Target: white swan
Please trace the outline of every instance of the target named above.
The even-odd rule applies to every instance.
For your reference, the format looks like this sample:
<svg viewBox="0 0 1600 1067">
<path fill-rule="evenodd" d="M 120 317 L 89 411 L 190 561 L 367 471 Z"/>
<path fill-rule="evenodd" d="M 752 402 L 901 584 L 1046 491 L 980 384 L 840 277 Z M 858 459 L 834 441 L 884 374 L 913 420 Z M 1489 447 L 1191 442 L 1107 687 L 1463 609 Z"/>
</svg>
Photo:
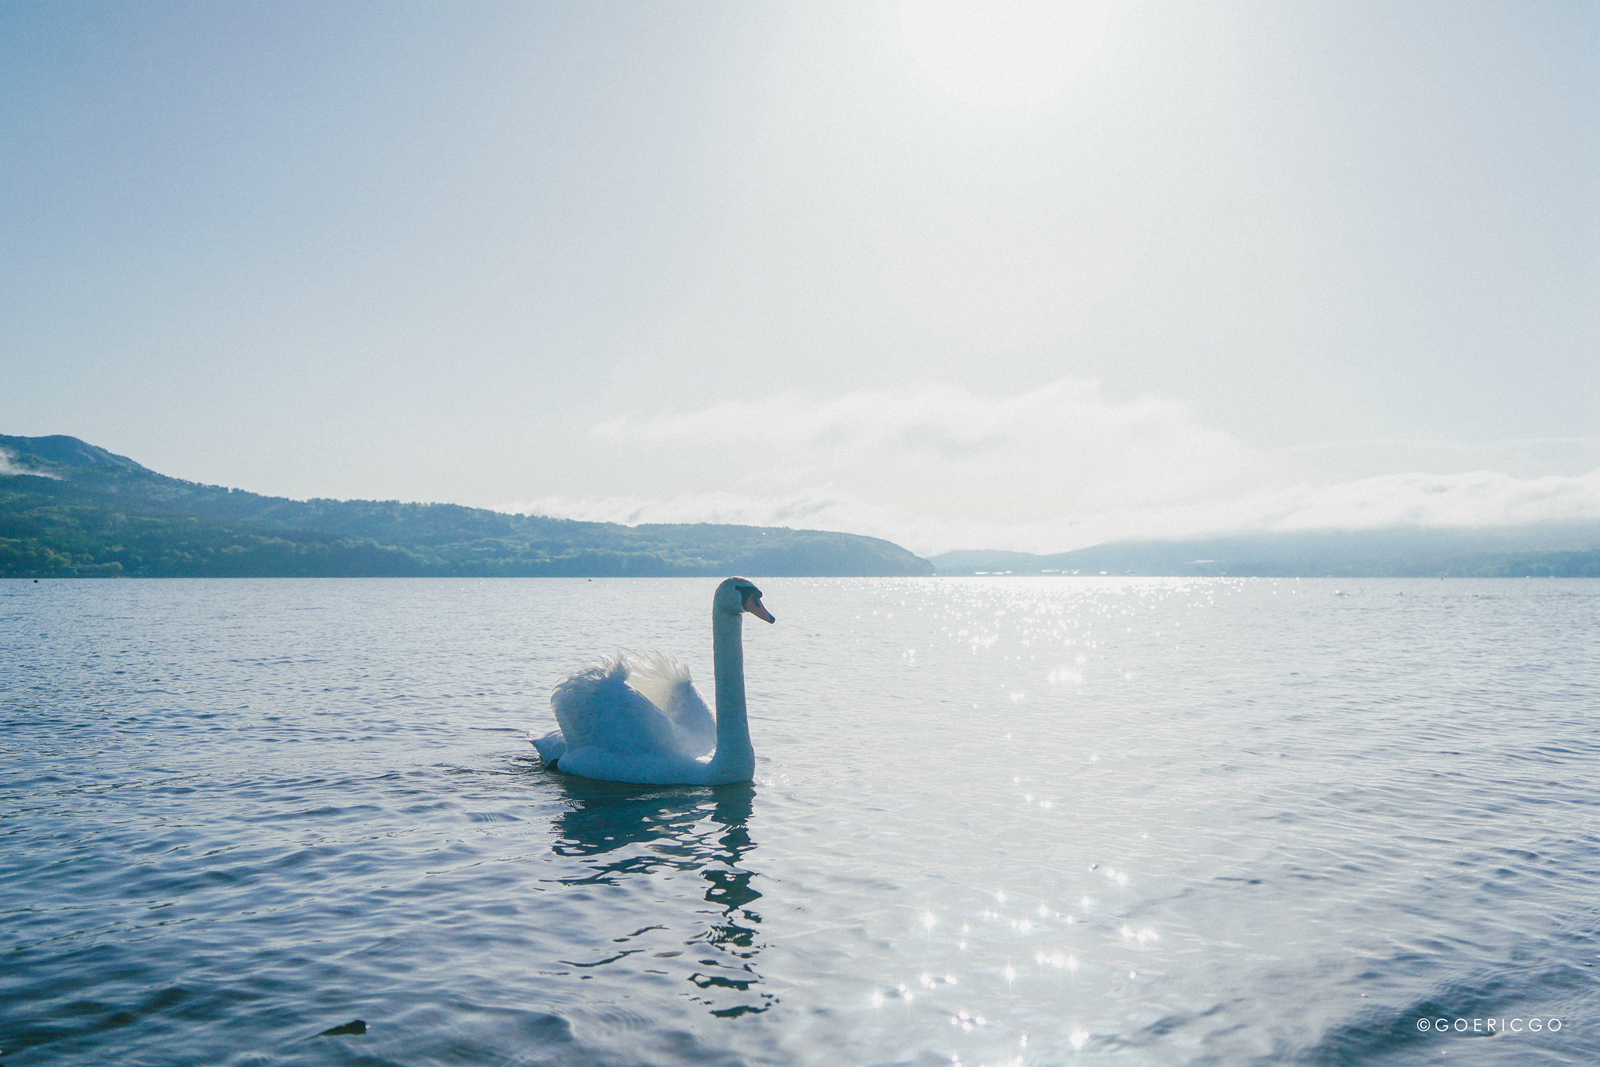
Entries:
<svg viewBox="0 0 1600 1067">
<path fill-rule="evenodd" d="M 751 781 L 755 768 L 747 718 L 742 647 L 742 614 L 748 612 L 772 624 L 776 620 L 761 603 L 761 591 L 745 578 L 731 577 L 719 584 L 713 599 L 712 621 L 716 710 L 715 721 L 691 683 L 688 671 L 671 658 L 654 652 L 643 656 L 625 652 L 569 673 L 554 688 L 550 701 L 559 729 L 531 741 L 549 767 L 587 778 L 639 784 L 725 784 Z"/>
</svg>

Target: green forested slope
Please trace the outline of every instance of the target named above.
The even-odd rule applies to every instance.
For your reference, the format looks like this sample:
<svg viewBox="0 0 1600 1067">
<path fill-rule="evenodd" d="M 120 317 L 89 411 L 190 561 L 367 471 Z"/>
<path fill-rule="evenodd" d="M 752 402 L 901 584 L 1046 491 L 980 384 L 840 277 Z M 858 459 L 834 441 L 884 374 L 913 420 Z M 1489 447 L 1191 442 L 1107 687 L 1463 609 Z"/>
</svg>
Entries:
<svg viewBox="0 0 1600 1067">
<path fill-rule="evenodd" d="M 173 479 L 72 437 L 0 437 L 0 469 L 16 472 L 0 476 L 0 577 L 89 576 L 479 576 L 726 575 L 909 575 L 933 573 L 931 564 L 886 541 L 840 533 L 720 525 L 648 525 L 636 527 L 515 515 L 445 504 L 409 504 L 392 501 L 290 500 Z"/>
<path fill-rule="evenodd" d="M 1409 529 L 1362 531 L 1333 531 L 1247 536 L 1180 542 L 1110 543 L 1051 556 L 1013 552 L 961 551 L 934 556 L 931 561 L 941 574 L 1041 574 L 1198 576 L 1461 577 L 1600 577 L 1600 528 L 1591 524 L 1500 529 Z"/>
</svg>

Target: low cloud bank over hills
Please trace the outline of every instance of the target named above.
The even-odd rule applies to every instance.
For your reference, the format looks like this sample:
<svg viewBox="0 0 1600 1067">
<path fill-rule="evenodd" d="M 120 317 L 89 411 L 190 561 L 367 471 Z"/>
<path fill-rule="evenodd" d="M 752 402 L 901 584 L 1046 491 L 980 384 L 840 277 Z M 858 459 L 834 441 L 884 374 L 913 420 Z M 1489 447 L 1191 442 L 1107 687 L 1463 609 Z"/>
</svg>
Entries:
<svg viewBox="0 0 1600 1067">
<path fill-rule="evenodd" d="M 1251 446 L 1208 422 L 1188 404 L 1159 397 L 1110 398 L 1094 381 L 1065 378 L 1027 392 L 991 394 L 946 384 L 859 391 L 824 399 L 793 394 L 715 403 L 696 410 L 625 414 L 591 426 L 571 443 L 587 468 L 602 472 L 581 485 L 502 505 L 508 510 L 596 521 L 645 522 L 711 521 L 846 529 L 890 540 L 925 556 L 966 548 L 1058 553 L 1113 542 L 1343 531 L 1600 526 L 1600 437 L 1542 438 L 1475 443 L 1425 440 L 1356 440 L 1272 448 Z"/>
</svg>

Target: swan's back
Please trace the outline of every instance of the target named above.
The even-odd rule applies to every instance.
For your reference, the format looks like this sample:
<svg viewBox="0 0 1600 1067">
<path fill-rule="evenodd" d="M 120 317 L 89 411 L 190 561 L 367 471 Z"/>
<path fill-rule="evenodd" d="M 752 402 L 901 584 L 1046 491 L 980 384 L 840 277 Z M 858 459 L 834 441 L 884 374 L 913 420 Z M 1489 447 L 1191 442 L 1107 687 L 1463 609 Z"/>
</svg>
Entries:
<svg viewBox="0 0 1600 1067">
<path fill-rule="evenodd" d="M 571 672 L 554 687 L 550 701 L 568 752 L 586 748 L 621 754 L 674 753 L 692 758 L 705 754 L 715 746 L 715 723 L 704 702 L 693 689 L 688 671 L 672 658 L 655 653 L 645 655 L 623 653 Z"/>
<path fill-rule="evenodd" d="M 625 651 L 619 655 L 627 667 L 626 682 L 659 709 L 674 726 L 677 749 L 692 757 L 711 752 L 716 743 L 716 726 L 712 713 L 694 687 L 689 670 L 672 656 L 657 652 L 638 653 Z"/>
</svg>

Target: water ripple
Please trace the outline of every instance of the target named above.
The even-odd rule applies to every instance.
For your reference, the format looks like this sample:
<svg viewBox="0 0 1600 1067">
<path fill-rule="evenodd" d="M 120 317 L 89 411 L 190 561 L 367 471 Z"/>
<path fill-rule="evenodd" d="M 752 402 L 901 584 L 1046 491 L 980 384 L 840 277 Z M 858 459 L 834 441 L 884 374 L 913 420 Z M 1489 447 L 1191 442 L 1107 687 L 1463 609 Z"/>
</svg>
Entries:
<svg viewBox="0 0 1600 1067">
<path fill-rule="evenodd" d="M 0 1044 L 7 1067 L 35 1064 L 1055 1064 L 1110 1057 L 1132 1064 L 1588 1063 L 1598 1060 L 1600 832 L 1595 831 L 1600 582 L 1047 579 L 764 580 L 784 625 L 752 633 L 747 654 L 759 780 L 751 787 L 642 789 L 547 773 L 522 740 L 563 669 L 616 646 L 665 648 L 710 679 L 702 581 L 642 581 L 0 582 L 0 933 Z"/>
</svg>

